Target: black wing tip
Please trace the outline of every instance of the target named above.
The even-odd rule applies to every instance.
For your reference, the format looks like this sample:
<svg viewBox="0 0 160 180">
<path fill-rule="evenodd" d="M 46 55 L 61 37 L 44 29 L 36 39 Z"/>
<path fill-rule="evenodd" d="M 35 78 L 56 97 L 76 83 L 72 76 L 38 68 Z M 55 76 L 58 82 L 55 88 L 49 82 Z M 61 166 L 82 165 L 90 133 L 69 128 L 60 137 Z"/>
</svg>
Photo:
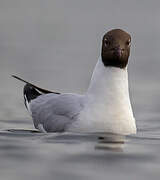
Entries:
<svg viewBox="0 0 160 180">
<path fill-rule="evenodd" d="M 11 74 L 11 77 L 18 79 L 22 79 L 18 77 L 18 76 Z"/>
<path fill-rule="evenodd" d="M 28 101 L 28 103 L 32 100 L 37 98 L 38 96 L 43 95 L 35 89 L 32 85 L 28 84 L 27 83 L 24 87 L 23 91 L 24 97 L 24 99 Z"/>
<path fill-rule="evenodd" d="M 11 77 L 12 77 L 25 83 L 31 84 L 30 83 L 19 77 L 15 75 L 11 75 Z"/>
<path fill-rule="evenodd" d="M 56 94 L 60 94 L 62 93 L 56 92 L 55 92 L 48 90 L 38 87 L 35 85 L 19 77 L 15 75 L 11 75 L 12 77 L 25 83 L 28 84 L 33 88 L 39 91 L 43 94 L 53 93 Z"/>
<path fill-rule="evenodd" d="M 11 77 L 17 78 L 17 76 L 12 74 L 11 73 Z"/>
</svg>

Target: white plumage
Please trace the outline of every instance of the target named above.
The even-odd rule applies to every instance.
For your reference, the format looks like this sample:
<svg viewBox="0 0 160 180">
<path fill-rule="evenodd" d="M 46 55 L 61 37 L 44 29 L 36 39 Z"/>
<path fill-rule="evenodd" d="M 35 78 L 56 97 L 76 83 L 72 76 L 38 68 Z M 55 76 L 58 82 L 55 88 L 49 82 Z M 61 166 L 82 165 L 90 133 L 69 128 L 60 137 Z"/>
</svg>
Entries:
<svg viewBox="0 0 160 180">
<path fill-rule="evenodd" d="M 87 132 L 106 132 L 120 134 L 132 134 L 136 133 L 136 127 L 130 102 L 128 87 L 128 75 L 127 68 L 123 69 L 112 67 L 105 67 L 102 63 L 101 57 L 99 59 L 96 66 L 88 89 L 85 95 L 69 94 L 60 94 L 62 95 L 50 94 L 42 95 L 31 101 L 30 108 L 35 126 L 37 129 L 39 124 L 43 125 L 43 128 L 47 131 L 62 131 Z"/>
<path fill-rule="evenodd" d="M 129 96 L 128 83 L 128 76 L 127 67 L 123 69 L 112 67 L 105 67 L 102 63 L 101 57 L 98 62 L 95 68 L 87 93 L 85 95 L 84 108 L 80 113 L 77 121 L 73 125 L 73 130 L 97 132 L 108 132 L 122 134 L 132 134 L 136 133 L 136 127 Z"/>
</svg>

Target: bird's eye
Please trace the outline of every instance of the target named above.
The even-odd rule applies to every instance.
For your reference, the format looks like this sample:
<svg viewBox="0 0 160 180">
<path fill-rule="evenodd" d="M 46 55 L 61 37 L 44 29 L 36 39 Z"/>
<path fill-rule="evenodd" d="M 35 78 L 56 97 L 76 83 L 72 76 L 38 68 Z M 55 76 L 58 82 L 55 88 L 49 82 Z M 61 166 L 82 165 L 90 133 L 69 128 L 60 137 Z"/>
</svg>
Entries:
<svg viewBox="0 0 160 180">
<path fill-rule="evenodd" d="M 129 46 L 131 45 L 131 40 L 130 39 L 126 42 L 127 46 Z"/>
<path fill-rule="evenodd" d="M 109 40 L 107 39 L 105 39 L 104 42 L 105 46 L 109 46 L 110 44 Z"/>
</svg>

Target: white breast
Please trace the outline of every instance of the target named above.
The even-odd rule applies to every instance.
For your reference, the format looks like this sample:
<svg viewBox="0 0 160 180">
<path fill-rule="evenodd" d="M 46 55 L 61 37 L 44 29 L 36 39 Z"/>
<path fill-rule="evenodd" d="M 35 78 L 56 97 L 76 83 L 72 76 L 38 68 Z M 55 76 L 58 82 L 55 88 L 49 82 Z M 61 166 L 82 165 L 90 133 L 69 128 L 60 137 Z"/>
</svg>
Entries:
<svg viewBox="0 0 160 180">
<path fill-rule="evenodd" d="M 77 122 L 73 124 L 74 130 L 78 131 L 95 132 L 107 132 L 121 134 L 132 134 L 136 133 L 136 127 L 129 96 L 128 85 L 128 75 L 127 68 L 123 69 L 112 67 L 104 67 L 103 62 L 99 59 L 94 71 L 93 74 L 90 85 L 86 94 L 84 108 L 80 113 Z"/>
</svg>

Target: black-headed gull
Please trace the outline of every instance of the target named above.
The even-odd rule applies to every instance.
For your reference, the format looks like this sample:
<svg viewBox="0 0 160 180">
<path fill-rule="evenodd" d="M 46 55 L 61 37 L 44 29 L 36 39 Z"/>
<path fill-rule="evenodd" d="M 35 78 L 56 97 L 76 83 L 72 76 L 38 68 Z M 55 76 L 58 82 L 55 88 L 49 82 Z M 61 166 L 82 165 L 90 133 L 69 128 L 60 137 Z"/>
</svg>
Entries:
<svg viewBox="0 0 160 180">
<path fill-rule="evenodd" d="M 128 33 L 120 29 L 114 29 L 103 35 L 101 54 L 95 67 L 88 90 L 84 95 L 53 92 L 40 88 L 16 76 L 12 76 L 25 82 L 24 91 L 24 96 L 25 104 L 33 119 L 35 128 L 43 132 L 62 132 L 66 131 L 83 132 L 103 132 L 126 135 L 136 133 L 136 126 L 129 97 L 128 82 L 128 75 L 127 68 L 130 51 L 131 37 Z"/>
</svg>

